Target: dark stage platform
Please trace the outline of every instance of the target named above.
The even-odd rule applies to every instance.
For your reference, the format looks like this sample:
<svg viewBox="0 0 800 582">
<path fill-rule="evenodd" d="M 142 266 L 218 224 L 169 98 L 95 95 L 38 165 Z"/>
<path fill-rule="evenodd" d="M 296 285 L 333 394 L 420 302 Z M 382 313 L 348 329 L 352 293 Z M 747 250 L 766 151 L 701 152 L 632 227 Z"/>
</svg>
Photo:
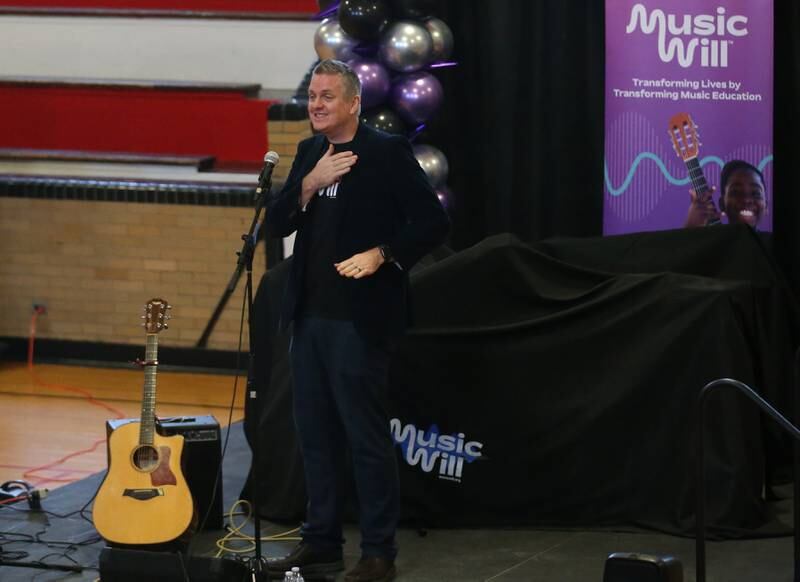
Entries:
<svg viewBox="0 0 800 582">
<path fill-rule="evenodd" d="M 612 552 L 621 551 L 676 555 L 684 564 L 684 581 L 694 581 L 694 543 L 692 539 L 634 530 L 621 531 L 564 529 L 538 530 L 523 528 L 495 528 L 432 529 L 425 532 L 403 527 L 399 533 L 398 581 L 425 582 L 495 580 L 500 581 L 601 582 L 606 556 Z M 91 498 L 102 476 L 98 474 L 54 491 L 42 504 L 47 513 L 29 511 L 20 503 L 17 511 L 7 508 L 0 509 L 0 542 L 4 559 L 84 567 L 83 572 L 75 573 L 0 566 L 0 578 L 3 582 L 54 581 L 94 581 L 98 579 L 98 558 L 103 547 L 91 525 L 76 515 L 65 519 L 55 517 L 78 510 Z M 739 582 L 788 581 L 792 579 L 792 537 L 770 538 L 709 543 L 708 581 L 715 582 L 735 580 Z M 224 507 L 229 509 L 240 491 L 250 464 L 250 454 L 239 423 L 232 427 L 230 441 L 224 461 Z M 195 537 L 192 555 L 213 556 L 216 552 L 215 541 L 224 535 L 224 531 L 207 531 Z M 346 527 L 345 563 L 351 567 L 358 559 L 358 533 L 353 525 Z M 790 501 L 784 500 L 769 505 L 775 518 L 771 527 L 789 530 L 782 522 L 791 519 Z M 262 549 L 267 556 L 282 555 L 292 546 L 292 542 L 265 542 Z M 294 524 L 265 523 L 263 534 L 267 536 L 286 531 Z M 140 576 L 140 582 L 148 582 L 147 576 Z"/>
<path fill-rule="evenodd" d="M 391 367 L 388 412 L 399 458 L 403 521 L 427 527 L 625 527 L 633 524 L 688 537 L 694 532 L 696 426 L 694 414 L 697 396 L 704 384 L 720 378 L 734 378 L 754 388 L 784 415 L 792 418 L 792 361 L 800 339 L 800 310 L 768 250 L 769 237 L 745 227 L 721 226 L 711 229 L 688 229 L 589 239 L 557 239 L 529 244 L 508 235 L 491 236 L 473 247 L 438 258 L 411 273 L 415 325 L 400 344 Z M 769 527 L 770 519 L 764 500 L 764 487 L 785 480 L 789 450 L 783 437 L 744 399 L 729 393 L 710 398 L 707 419 L 707 516 L 710 536 L 736 539 Z M 305 505 L 302 467 L 292 423 L 287 333 L 277 331 L 277 306 L 281 303 L 288 260 L 267 272 L 256 294 L 256 385 L 263 393 L 260 429 L 251 429 L 253 414 L 246 410 L 246 433 L 259 435 L 266 454 L 260 471 L 261 515 L 271 519 L 301 519 Z"/>
</svg>

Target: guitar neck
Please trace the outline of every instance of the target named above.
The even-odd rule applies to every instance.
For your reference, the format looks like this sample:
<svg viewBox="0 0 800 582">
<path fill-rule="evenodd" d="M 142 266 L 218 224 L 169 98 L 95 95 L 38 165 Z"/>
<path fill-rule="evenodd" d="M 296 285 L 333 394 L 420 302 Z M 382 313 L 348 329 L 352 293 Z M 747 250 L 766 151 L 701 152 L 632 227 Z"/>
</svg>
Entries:
<svg viewBox="0 0 800 582">
<path fill-rule="evenodd" d="M 693 189 L 698 195 L 711 191 L 709 187 L 697 157 L 694 157 L 685 161 Z"/>
<path fill-rule="evenodd" d="M 144 368 L 144 382 L 140 426 L 140 444 L 145 445 L 152 445 L 154 441 L 155 423 L 156 379 L 157 371 L 158 343 L 157 334 L 147 334 L 146 339 L 145 361 Z"/>
</svg>

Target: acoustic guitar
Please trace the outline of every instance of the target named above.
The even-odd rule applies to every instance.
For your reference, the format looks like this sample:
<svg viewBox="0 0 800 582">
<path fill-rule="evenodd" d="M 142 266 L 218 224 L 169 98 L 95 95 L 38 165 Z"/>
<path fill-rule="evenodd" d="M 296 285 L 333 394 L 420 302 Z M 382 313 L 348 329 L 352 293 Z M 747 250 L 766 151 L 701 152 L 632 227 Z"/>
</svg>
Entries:
<svg viewBox="0 0 800 582">
<path fill-rule="evenodd" d="M 181 470 L 180 464 L 184 441 L 180 435 L 166 437 L 157 433 L 155 412 L 158 339 L 158 333 L 167 328 L 168 312 L 171 307 L 164 300 L 153 298 L 145 306 L 146 353 L 143 365 L 145 377 L 140 421 L 122 425 L 112 432 L 109 438 L 109 469 L 94 501 L 93 520 L 98 533 L 109 543 L 129 545 L 160 544 L 175 540 L 187 531 L 192 523 L 194 507 L 190 491 Z"/>
<path fill-rule="evenodd" d="M 685 163 L 693 189 L 699 200 L 706 200 L 712 198 L 712 191 L 708 184 L 699 161 L 699 138 L 697 127 L 688 113 L 678 113 L 669 119 L 668 130 L 675 152 Z M 719 224 L 720 220 L 715 218 L 708 221 L 707 225 Z"/>
</svg>

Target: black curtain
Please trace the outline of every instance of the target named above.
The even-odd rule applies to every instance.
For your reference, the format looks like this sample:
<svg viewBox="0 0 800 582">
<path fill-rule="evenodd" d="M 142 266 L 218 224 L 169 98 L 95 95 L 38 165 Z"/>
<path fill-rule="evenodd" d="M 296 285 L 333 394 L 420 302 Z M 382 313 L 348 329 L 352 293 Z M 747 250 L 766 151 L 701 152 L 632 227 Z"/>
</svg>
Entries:
<svg viewBox="0 0 800 582">
<path fill-rule="evenodd" d="M 775 13 L 775 113 L 774 121 L 775 149 L 774 184 L 774 232 L 775 250 L 778 260 L 788 275 L 796 293 L 800 288 L 800 238 L 797 233 L 800 222 L 800 202 L 794 174 L 800 163 L 800 89 L 800 38 L 797 33 L 800 28 L 800 4 L 794 0 L 776 0 Z"/>
<path fill-rule="evenodd" d="M 494 233 L 509 232 L 531 242 L 554 236 L 596 236 L 602 234 L 604 114 L 604 2 L 597 0 L 440 0 L 438 14 L 452 29 L 455 37 L 454 59 L 459 66 L 440 70 L 445 93 L 444 105 L 422 140 L 442 148 L 450 164 L 449 184 L 455 199 L 451 245 L 457 249 L 467 247 Z M 800 5 L 794 0 L 775 0 L 775 175 L 773 204 L 776 254 L 797 290 L 800 286 L 800 246 L 796 227 L 800 213 L 800 205 L 794 192 L 792 170 L 800 161 L 798 143 L 800 111 L 800 38 Z"/>
</svg>

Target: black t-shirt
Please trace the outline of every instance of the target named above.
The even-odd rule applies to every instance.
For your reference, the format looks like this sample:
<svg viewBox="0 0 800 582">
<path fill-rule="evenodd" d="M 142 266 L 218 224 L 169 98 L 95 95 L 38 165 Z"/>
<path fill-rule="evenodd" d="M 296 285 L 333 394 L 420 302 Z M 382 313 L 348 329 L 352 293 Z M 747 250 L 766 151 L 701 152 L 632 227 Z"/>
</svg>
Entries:
<svg viewBox="0 0 800 582">
<path fill-rule="evenodd" d="M 337 272 L 334 265 L 340 258 L 336 256 L 336 235 L 340 218 L 342 185 L 341 181 L 320 190 L 311 200 L 305 210 L 309 214 L 305 228 L 310 228 L 310 245 L 305 274 L 304 296 L 301 305 L 303 315 L 342 320 L 351 320 L 351 313 L 346 294 L 347 280 Z M 335 153 L 352 150 L 352 142 L 334 145 Z"/>
</svg>

